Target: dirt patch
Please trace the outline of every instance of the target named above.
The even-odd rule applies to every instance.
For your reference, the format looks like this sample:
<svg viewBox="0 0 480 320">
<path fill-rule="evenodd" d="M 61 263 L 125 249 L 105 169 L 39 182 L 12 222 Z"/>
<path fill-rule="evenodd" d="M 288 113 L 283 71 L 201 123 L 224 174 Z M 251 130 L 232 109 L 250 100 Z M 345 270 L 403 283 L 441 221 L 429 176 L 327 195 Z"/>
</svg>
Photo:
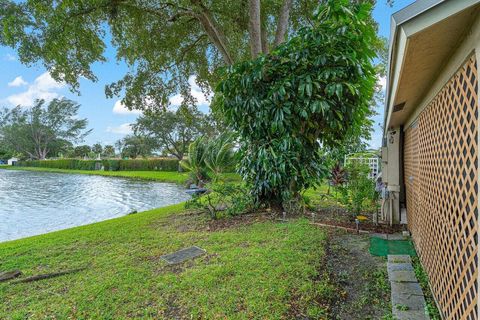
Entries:
<svg viewBox="0 0 480 320">
<path fill-rule="evenodd" d="M 334 283 L 336 284 L 338 294 L 335 302 L 333 303 L 331 311 L 331 319 L 347 319 L 351 320 L 380 319 L 391 313 L 390 302 L 390 290 L 386 268 L 386 260 L 383 258 L 371 256 L 368 250 L 369 242 L 369 235 L 356 235 L 339 231 L 331 231 L 329 234 L 329 242 L 327 250 L 327 267 Z"/>
<path fill-rule="evenodd" d="M 356 229 L 355 216 L 343 207 L 329 207 L 327 208 L 319 208 L 314 212 L 309 215 L 314 217 L 314 222 Z M 373 213 L 363 213 L 361 214 L 367 218 L 365 221 L 361 221 L 359 227 L 362 230 L 378 233 L 386 233 L 390 234 L 402 231 L 404 226 L 398 225 L 393 226 L 385 225 L 375 225 L 373 222 Z"/>
<path fill-rule="evenodd" d="M 206 228 L 207 231 L 213 231 L 211 232 L 227 229 L 237 228 L 243 226 L 251 225 L 251 224 L 274 220 L 274 216 L 269 212 L 265 211 L 266 212 L 259 212 L 251 214 L 246 214 L 233 217 L 219 219 L 217 220 L 212 220 L 208 221 Z"/>
<path fill-rule="evenodd" d="M 179 232 L 205 231 L 209 232 L 213 232 L 228 229 L 237 228 L 261 222 L 275 220 L 276 215 L 269 211 L 264 211 L 230 217 L 221 218 L 216 220 L 213 220 L 204 213 L 196 211 L 191 211 L 180 214 L 176 214 L 155 222 L 151 224 L 151 227 L 158 229 L 168 228 L 169 229 L 173 228 Z"/>
</svg>

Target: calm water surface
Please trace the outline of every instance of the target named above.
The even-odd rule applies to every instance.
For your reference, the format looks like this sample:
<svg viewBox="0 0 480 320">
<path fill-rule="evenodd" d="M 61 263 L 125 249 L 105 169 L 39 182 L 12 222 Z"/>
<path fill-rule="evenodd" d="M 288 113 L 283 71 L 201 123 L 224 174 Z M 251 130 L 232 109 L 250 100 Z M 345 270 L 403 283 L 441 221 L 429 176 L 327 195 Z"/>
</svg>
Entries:
<svg viewBox="0 0 480 320">
<path fill-rule="evenodd" d="M 88 175 L 64 174 L 41 172 L 0 170 L 0 242 L 41 234 L 53 231 L 100 221 L 125 215 L 134 210 L 141 211 L 174 204 L 187 200 L 189 196 L 185 193 L 185 189 L 175 184 L 144 181 Z"/>
</svg>

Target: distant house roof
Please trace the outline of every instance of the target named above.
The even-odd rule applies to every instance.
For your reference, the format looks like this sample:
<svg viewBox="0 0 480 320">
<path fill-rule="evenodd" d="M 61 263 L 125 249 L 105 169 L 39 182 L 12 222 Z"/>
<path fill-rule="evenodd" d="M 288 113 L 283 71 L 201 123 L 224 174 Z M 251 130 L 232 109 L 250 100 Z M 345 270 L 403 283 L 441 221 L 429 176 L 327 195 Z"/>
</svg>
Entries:
<svg viewBox="0 0 480 320">
<path fill-rule="evenodd" d="M 458 46 L 477 17 L 480 11 L 480 0 L 417 0 L 417 1 L 392 15 L 391 20 L 391 30 L 385 106 L 384 130 L 401 125 L 406 121 L 428 90 L 438 74 L 438 70 L 443 66 Z"/>
</svg>

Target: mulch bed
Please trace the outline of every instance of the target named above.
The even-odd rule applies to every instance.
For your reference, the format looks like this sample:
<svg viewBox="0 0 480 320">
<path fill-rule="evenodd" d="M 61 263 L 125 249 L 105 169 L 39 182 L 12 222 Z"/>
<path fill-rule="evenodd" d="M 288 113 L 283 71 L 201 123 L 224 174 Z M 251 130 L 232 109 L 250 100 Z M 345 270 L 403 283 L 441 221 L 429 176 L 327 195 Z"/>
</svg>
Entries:
<svg viewBox="0 0 480 320">
<path fill-rule="evenodd" d="M 337 226 L 347 228 L 356 229 L 355 216 L 353 215 L 344 208 L 340 207 L 331 207 L 327 208 L 321 208 L 316 211 L 309 214 L 311 217 L 314 213 L 314 222 L 321 223 L 333 226 Z M 398 225 L 391 226 L 387 225 L 375 225 L 373 222 L 373 213 L 363 213 L 362 215 L 366 216 L 368 219 L 364 221 L 361 221 L 359 226 L 360 230 L 363 230 L 375 233 L 385 233 L 390 234 L 402 231 L 404 226 Z"/>
<path fill-rule="evenodd" d="M 193 210 L 182 214 L 172 215 L 168 220 L 157 223 L 157 227 L 167 225 L 173 223 L 180 232 L 199 231 L 205 231 L 212 232 L 249 225 L 260 222 L 277 220 L 281 218 L 281 213 L 276 211 L 267 209 L 248 214 L 244 214 L 236 216 L 214 220 L 209 217 L 203 212 Z M 336 226 L 353 229 L 356 229 L 355 216 L 342 207 L 332 206 L 325 208 L 320 208 L 314 211 L 306 212 L 305 216 L 312 220 L 312 222 L 320 223 L 332 226 Z M 390 225 L 375 225 L 373 222 L 373 217 L 372 213 L 363 213 L 368 219 L 365 221 L 360 222 L 360 230 L 376 233 L 383 233 L 390 234 L 403 231 L 404 227 L 400 225 L 388 226 Z M 287 215 L 287 219 L 294 218 Z"/>
</svg>

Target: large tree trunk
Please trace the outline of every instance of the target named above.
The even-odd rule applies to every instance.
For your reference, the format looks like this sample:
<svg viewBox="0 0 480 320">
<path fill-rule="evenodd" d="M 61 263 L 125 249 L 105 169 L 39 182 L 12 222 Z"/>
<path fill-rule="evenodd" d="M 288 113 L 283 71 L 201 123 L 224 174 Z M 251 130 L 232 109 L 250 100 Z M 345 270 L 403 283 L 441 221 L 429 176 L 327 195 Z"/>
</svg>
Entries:
<svg viewBox="0 0 480 320">
<path fill-rule="evenodd" d="M 261 32 L 262 36 L 262 51 L 264 54 L 268 54 L 269 52 L 268 38 L 267 29 L 264 23 L 262 26 Z"/>
<path fill-rule="evenodd" d="M 285 41 L 287 29 L 288 29 L 289 16 L 291 7 L 292 5 L 292 0 L 284 0 L 283 4 L 280 11 L 278 20 L 277 27 L 274 44 L 274 48 L 280 44 Z"/>
<path fill-rule="evenodd" d="M 182 166 L 181 163 L 182 159 L 183 161 L 184 154 L 182 153 L 174 155 L 176 156 L 179 162 L 178 163 L 178 172 L 182 172 L 184 171 Z"/>
<path fill-rule="evenodd" d="M 250 37 L 251 51 L 252 59 L 255 59 L 262 51 L 262 42 L 261 23 L 260 4 L 260 0 L 249 0 L 249 25 Z"/>
</svg>

